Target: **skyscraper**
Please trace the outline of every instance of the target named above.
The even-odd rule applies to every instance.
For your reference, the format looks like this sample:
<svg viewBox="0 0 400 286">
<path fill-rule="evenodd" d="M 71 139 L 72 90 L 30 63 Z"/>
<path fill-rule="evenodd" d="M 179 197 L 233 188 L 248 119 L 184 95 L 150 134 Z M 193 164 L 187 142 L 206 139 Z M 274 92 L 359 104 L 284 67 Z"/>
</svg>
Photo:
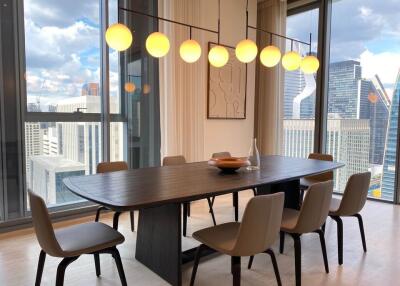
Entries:
<svg viewBox="0 0 400 286">
<path fill-rule="evenodd" d="M 382 198 L 385 199 L 392 200 L 394 195 L 394 189 L 396 166 L 396 151 L 397 141 L 399 108 L 400 88 L 400 70 L 399 70 L 393 94 L 389 120 L 388 129 L 385 152 L 383 167 L 382 187 L 381 188 Z"/>
</svg>

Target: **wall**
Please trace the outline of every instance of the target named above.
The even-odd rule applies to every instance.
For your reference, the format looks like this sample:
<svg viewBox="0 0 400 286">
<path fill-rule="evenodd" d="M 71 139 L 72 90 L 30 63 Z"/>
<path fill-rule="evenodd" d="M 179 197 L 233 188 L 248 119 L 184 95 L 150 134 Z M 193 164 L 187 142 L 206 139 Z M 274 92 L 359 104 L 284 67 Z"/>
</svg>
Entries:
<svg viewBox="0 0 400 286">
<path fill-rule="evenodd" d="M 206 118 L 207 104 L 207 63 L 208 41 L 217 42 L 217 36 L 208 32 L 193 31 L 193 37 L 201 44 L 203 53 L 199 61 L 194 64 L 186 64 L 179 58 L 179 44 L 188 38 L 188 29 L 165 23 L 159 27 L 168 35 L 171 41 L 171 50 L 167 57 L 160 60 L 160 90 L 161 110 L 162 156 L 182 154 L 186 156 L 189 161 L 207 160 L 213 152 L 228 151 L 237 156 L 247 155 L 253 133 L 254 121 L 254 103 L 255 67 L 254 63 L 248 65 L 246 119 L 242 120 L 210 120 Z M 210 29 L 217 30 L 218 0 L 173 0 L 169 1 L 159 0 L 159 14 L 164 17 L 193 24 Z M 221 0 L 221 43 L 235 47 L 239 41 L 245 38 L 245 0 Z M 249 4 L 249 21 L 251 25 L 256 26 L 256 0 L 251 0 Z M 249 30 L 249 37 L 254 40 L 256 35 L 254 31 Z"/>
</svg>

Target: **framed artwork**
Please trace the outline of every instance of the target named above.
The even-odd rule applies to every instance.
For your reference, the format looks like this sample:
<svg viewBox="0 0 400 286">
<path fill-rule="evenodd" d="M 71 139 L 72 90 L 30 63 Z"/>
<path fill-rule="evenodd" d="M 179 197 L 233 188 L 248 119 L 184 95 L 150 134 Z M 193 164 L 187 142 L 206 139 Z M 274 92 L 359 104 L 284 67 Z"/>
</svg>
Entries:
<svg viewBox="0 0 400 286">
<path fill-rule="evenodd" d="M 208 61 L 208 85 L 207 108 L 207 119 L 246 119 L 246 113 L 247 71 L 247 65 L 238 61 L 235 55 L 235 48 L 230 46 L 222 45 L 227 48 L 229 55 L 229 60 L 227 64 L 220 68 L 214 68 Z M 208 50 L 218 44 L 209 41 Z"/>
</svg>

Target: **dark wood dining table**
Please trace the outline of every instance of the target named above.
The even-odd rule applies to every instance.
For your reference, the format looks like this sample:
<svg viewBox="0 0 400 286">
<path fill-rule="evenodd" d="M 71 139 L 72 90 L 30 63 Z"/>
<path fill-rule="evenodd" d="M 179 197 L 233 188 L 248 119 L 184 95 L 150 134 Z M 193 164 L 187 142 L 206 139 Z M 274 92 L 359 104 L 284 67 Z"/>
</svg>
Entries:
<svg viewBox="0 0 400 286">
<path fill-rule="evenodd" d="M 298 209 L 300 205 L 300 178 L 333 170 L 345 166 L 341 163 L 277 156 L 262 156 L 260 169 L 255 171 L 241 169 L 233 173 L 224 173 L 213 167 L 208 166 L 207 162 L 188 163 L 183 165 L 145 168 L 83 176 L 68 177 L 63 180 L 66 187 L 76 195 L 118 212 L 139 210 L 139 223 L 137 232 L 136 251 L 135 258 L 172 285 L 182 285 L 181 265 L 193 260 L 194 249 L 187 250 L 182 252 L 181 209 L 181 203 L 236 192 L 257 187 L 257 195 L 285 192 L 285 207 Z"/>
</svg>

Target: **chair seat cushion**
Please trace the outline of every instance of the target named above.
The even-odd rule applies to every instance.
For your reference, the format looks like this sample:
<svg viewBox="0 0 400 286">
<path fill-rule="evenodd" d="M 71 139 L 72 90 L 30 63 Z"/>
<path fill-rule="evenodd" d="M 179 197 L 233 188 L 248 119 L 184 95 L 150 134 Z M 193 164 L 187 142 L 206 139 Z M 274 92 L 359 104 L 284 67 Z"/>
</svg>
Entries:
<svg viewBox="0 0 400 286">
<path fill-rule="evenodd" d="M 300 212 L 300 211 L 293 209 L 288 208 L 284 208 L 282 217 L 281 230 L 285 232 L 292 232 L 292 230 L 296 227 Z"/>
<path fill-rule="evenodd" d="M 65 257 L 69 257 L 92 253 L 101 250 L 115 246 L 124 242 L 124 236 L 109 226 L 99 222 L 92 222 L 73 226 L 57 230 L 55 232 L 56 237 L 63 252 Z"/>
<path fill-rule="evenodd" d="M 329 215 L 340 215 L 340 213 L 338 213 L 339 207 L 340 209 L 341 201 L 341 200 L 336 198 L 332 198 L 331 201 Z"/>
<path fill-rule="evenodd" d="M 212 227 L 207 228 L 197 231 L 192 235 L 195 239 L 211 248 L 216 250 L 222 253 L 230 255 L 232 254 L 231 252 L 235 245 L 237 235 L 239 231 L 240 223 L 234 222 L 226 223 L 222 224 Z"/>
</svg>

